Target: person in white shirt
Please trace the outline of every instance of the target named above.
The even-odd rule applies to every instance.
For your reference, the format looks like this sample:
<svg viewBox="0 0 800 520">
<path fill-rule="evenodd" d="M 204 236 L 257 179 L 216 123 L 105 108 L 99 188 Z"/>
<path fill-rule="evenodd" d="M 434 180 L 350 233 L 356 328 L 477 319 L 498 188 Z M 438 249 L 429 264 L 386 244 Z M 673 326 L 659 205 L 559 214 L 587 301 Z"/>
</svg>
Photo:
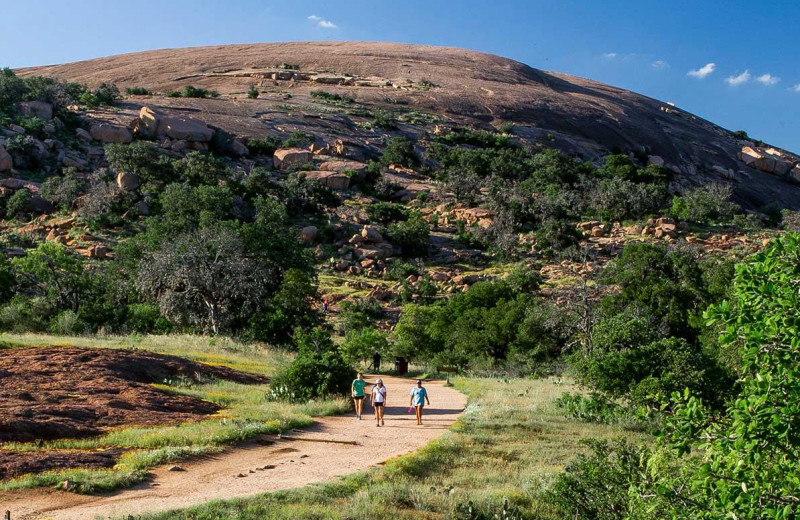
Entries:
<svg viewBox="0 0 800 520">
<path fill-rule="evenodd" d="M 378 428 L 384 424 L 384 418 L 385 406 L 387 398 L 387 389 L 383 384 L 382 379 L 378 379 L 372 390 L 371 397 L 371 404 L 375 412 L 375 416 Z"/>
</svg>

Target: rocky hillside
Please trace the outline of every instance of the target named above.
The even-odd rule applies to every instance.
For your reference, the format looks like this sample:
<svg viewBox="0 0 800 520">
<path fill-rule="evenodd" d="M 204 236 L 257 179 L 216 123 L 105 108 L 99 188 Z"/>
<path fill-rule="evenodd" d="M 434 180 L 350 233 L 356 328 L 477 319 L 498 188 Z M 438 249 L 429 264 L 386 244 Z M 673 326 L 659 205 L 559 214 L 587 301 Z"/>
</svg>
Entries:
<svg viewBox="0 0 800 520">
<path fill-rule="evenodd" d="M 387 132 L 375 131 L 364 124 L 370 113 L 381 109 L 398 119 L 397 129 L 390 134 L 416 137 L 439 126 L 462 125 L 489 129 L 513 122 L 515 139 L 529 148 L 556 148 L 578 158 L 596 161 L 612 152 L 629 153 L 675 172 L 670 188 L 674 193 L 699 184 L 722 182 L 733 184 L 735 201 L 753 210 L 769 204 L 796 209 L 800 207 L 800 172 L 796 155 L 736 138 L 734 134 L 675 106 L 628 91 L 570 75 L 538 70 L 510 59 L 461 49 L 382 43 L 316 43 L 301 43 L 235 45 L 142 52 L 61 65 L 16 70 L 20 76 L 41 75 L 94 85 L 107 81 L 123 87 L 142 87 L 154 95 L 130 97 L 113 112 L 89 114 L 94 118 L 114 125 L 94 133 L 101 141 L 128 140 L 128 131 L 144 105 L 174 117 L 191 117 L 241 138 L 281 135 L 298 129 L 315 135 L 320 148 L 342 141 L 349 145 L 351 158 L 362 159 L 376 155 Z M 164 96 L 190 85 L 218 92 L 214 99 L 189 99 Z M 321 90 L 342 98 L 326 105 L 311 93 Z M 259 91 L 258 99 L 249 99 L 246 92 L 253 86 Z M 184 132 L 174 132 L 177 141 L 186 141 Z M 9 166 L 7 157 L 0 157 L 0 168 Z"/>
</svg>

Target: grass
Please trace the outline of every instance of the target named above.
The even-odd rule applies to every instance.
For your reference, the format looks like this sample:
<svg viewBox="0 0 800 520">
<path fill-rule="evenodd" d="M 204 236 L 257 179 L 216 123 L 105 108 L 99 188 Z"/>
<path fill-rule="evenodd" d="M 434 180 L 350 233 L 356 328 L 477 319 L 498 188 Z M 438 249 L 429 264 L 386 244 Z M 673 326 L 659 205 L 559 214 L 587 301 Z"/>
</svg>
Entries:
<svg viewBox="0 0 800 520">
<path fill-rule="evenodd" d="M 644 436 L 606 425 L 585 423 L 566 417 L 552 402 L 564 392 L 575 388 L 552 380 L 454 378 L 454 385 L 470 397 L 466 412 L 449 433 L 413 454 L 389 460 L 383 468 L 346 477 L 335 482 L 237 500 L 211 502 L 188 509 L 141 516 L 142 520 L 207 520 L 226 518 L 239 520 L 284 519 L 347 519 L 394 520 L 408 518 L 498 518 L 506 499 L 527 518 L 555 518 L 549 505 L 537 497 L 582 447 L 581 439 L 624 437 L 634 441 L 645 440 Z M 458 507 L 474 503 L 475 516 L 458 514 Z"/>
<path fill-rule="evenodd" d="M 148 470 L 162 464 L 174 462 L 188 457 L 220 452 L 225 446 L 241 442 L 261 434 L 275 434 L 291 429 L 310 425 L 313 417 L 343 413 L 350 409 L 350 401 L 343 399 L 331 399 L 299 404 L 269 402 L 264 399 L 270 385 L 246 385 L 225 381 L 189 382 L 182 380 L 153 385 L 161 390 L 191 396 L 218 404 L 223 410 L 205 420 L 163 427 L 130 427 L 116 428 L 101 436 L 83 439 L 63 439 L 42 443 L 5 443 L 1 449 L 21 451 L 58 450 L 100 450 L 110 448 L 127 449 L 113 469 L 99 470 L 70 470 L 45 472 L 0 483 L 0 490 L 5 490 L 55 485 L 68 480 L 74 490 L 87 493 L 107 491 L 133 485 L 146 479 Z M 262 345 L 247 345 L 227 339 L 191 336 L 145 336 L 68 338 L 42 335 L 0 335 L 0 346 L 77 345 L 100 348 L 134 348 L 183 357 L 201 362 L 269 376 L 290 359 L 287 354 L 269 349 Z"/>
</svg>

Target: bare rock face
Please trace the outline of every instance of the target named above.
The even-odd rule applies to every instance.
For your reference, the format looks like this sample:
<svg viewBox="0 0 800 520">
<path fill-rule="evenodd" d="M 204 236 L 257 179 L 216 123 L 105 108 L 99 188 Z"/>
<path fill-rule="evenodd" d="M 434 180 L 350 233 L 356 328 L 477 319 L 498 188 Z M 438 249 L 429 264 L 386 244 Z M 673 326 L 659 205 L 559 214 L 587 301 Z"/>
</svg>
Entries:
<svg viewBox="0 0 800 520">
<path fill-rule="evenodd" d="M 140 179 L 138 175 L 133 173 L 125 172 L 119 172 L 116 179 L 117 185 L 119 188 L 125 191 L 133 191 L 139 188 L 140 184 Z"/>
<path fill-rule="evenodd" d="M 273 158 L 273 162 L 276 169 L 287 169 L 292 167 L 310 163 L 313 158 L 313 154 L 311 151 L 299 148 L 283 148 L 275 151 Z"/>
<path fill-rule="evenodd" d="M 10 154 L 6 150 L 3 146 L 0 146 L 0 172 L 12 170 L 13 166 L 13 160 Z"/>
<path fill-rule="evenodd" d="M 133 137 L 131 131 L 127 128 L 120 126 L 103 123 L 93 124 L 90 129 L 90 134 L 93 139 L 105 143 L 118 143 L 127 144 L 131 143 Z"/>
<path fill-rule="evenodd" d="M 21 102 L 18 107 L 21 114 L 32 117 L 36 117 L 49 122 L 53 117 L 53 107 L 50 103 L 39 101 L 29 101 L 27 102 Z"/>
<path fill-rule="evenodd" d="M 773 148 L 759 148 L 751 146 L 744 146 L 738 154 L 739 159 L 743 161 L 746 165 L 766 173 L 770 173 L 780 176 L 784 176 L 789 173 L 798 161 L 796 157 L 791 156 Z"/>
<path fill-rule="evenodd" d="M 358 161 L 344 160 L 329 160 L 322 162 L 319 166 L 319 170 L 326 171 L 342 172 L 345 171 L 353 171 L 360 174 L 366 170 L 366 164 Z"/>
<path fill-rule="evenodd" d="M 310 171 L 306 172 L 302 172 L 308 180 L 315 180 L 334 190 L 341 191 L 346 190 L 349 186 L 350 182 L 350 178 L 345 174 L 329 171 Z"/>
</svg>

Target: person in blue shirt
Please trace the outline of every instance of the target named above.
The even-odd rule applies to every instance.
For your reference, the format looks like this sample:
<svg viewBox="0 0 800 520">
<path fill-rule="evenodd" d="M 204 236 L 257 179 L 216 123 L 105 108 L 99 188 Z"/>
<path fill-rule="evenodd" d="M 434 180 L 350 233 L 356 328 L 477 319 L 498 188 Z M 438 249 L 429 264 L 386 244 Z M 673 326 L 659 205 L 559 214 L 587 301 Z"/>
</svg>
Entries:
<svg viewBox="0 0 800 520">
<path fill-rule="evenodd" d="M 417 378 L 416 386 L 411 389 L 410 396 L 410 405 L 415 408 L 417 424 L 422 426 L 422 414 L 425 403 L 430 404 L 427 391 L 422 385 L 422 380 Z"/>
</svg>

